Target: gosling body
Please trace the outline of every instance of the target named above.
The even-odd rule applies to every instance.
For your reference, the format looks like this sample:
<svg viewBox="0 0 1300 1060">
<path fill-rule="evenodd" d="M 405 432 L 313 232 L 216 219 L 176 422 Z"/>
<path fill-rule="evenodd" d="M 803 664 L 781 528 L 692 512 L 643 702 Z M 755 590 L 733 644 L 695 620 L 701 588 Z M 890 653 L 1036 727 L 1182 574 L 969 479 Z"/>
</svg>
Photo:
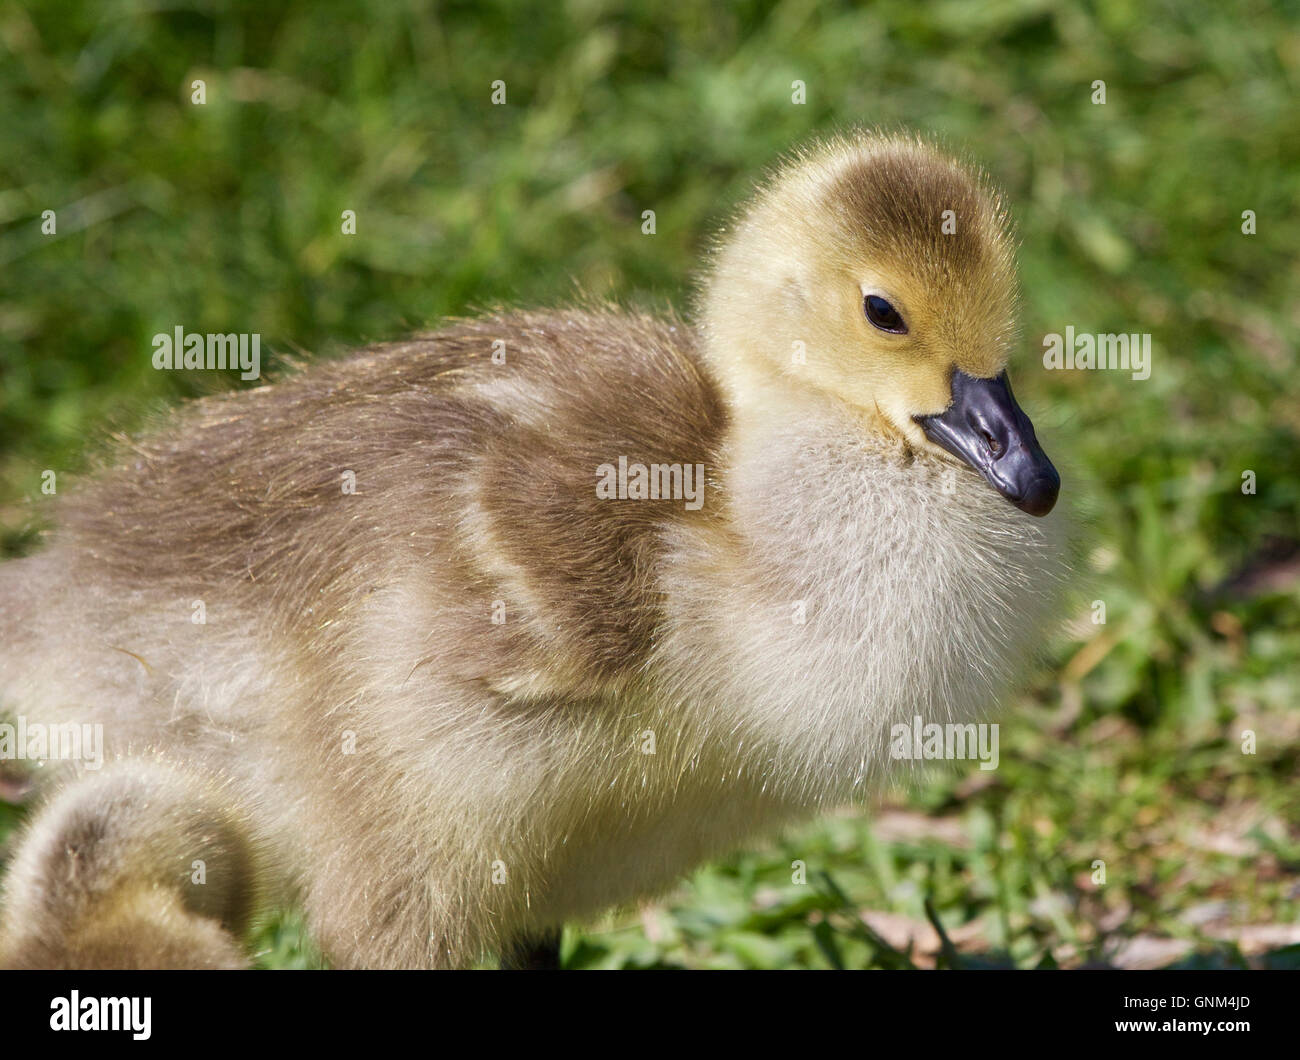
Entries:
<svg viewBox="0 0 1300 1060">
<path fill-rule="evenodd" d="M 107 758 L 101 770 L 47 764 L 37 771 L 48 794 L 8 868 L 0 960 L 17 966 L 227 966 L 245 961 L 239 940 L 259 910 L 300 902 L 315 940 L 335 966 L 455 967 L 669 887 L 691 868 L 757 834 L 859 796 L 889 768 L 889 729 L 898 722 L 985 720 L 1041 638 L 1061 561 L 1057 519 L 1034 519 L 929 440 L 917 424 L 950 406 L 953 370 L 991 379 L 1005 364 L 1014 328 L 988 314 L 1014 310 L 1000 209 L 975 176 L 920 143 L 851 136 L 792 161 L 724 239 L 701 301 L 701 326 L 606 308 L 497 313 L 309 369 L 265 387 L 192 403 L 59 505 L 58 528 L 44 551 L 0 567 L 0 708 L 46 723 L 102 723 Z M 821 238 L 783 256 L 768 247 L 779 222 L 793 239 L 872 189 L 911 202 L 898 182 L 919 169 L 918 213 L 953 200 L 973 229 L 959 245 Z M 878 338 L 852 304 L 853 323 L 825 323 L 885 275 L 922 317 L 922 289 L 942 322 L 911 361 L 892 347 L 847 360 Z M 602 466 L 626 463 L 703 466 L 698 507 L 679 496 L 610 498 L 599 489 Z M 918 279 L 894 251 L 956 255 Z M 945 343 L 966 314 L 963 349 Z"/>
</svg>

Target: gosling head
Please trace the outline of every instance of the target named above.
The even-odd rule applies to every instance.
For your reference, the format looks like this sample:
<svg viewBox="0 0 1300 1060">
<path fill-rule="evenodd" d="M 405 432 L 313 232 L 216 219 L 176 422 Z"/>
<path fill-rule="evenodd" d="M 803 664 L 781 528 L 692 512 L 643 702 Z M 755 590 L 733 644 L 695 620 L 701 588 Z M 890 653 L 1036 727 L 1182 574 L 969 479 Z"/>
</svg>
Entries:
<svg viewBox="0 0 1300 1060">
<path fill-rule="evenodd" d="M 876 430 L 897 436 L 911 447 L 966 462 L 1016 507 L 1041 517 L 1054 506 L 1061 483 L 1011 390 L 1005 366 L 1018 334 L 1018 300 L 1013 246 L 1006 209 L 982 177 L 919 140 L 860 134 L 819 145 L 795 157 L 759 192 L 721 242 L 703 296 L 704 327 L 711 356 L 742 403 L 798 394 L 834 398 L 848 404 Z"/>
</svg>

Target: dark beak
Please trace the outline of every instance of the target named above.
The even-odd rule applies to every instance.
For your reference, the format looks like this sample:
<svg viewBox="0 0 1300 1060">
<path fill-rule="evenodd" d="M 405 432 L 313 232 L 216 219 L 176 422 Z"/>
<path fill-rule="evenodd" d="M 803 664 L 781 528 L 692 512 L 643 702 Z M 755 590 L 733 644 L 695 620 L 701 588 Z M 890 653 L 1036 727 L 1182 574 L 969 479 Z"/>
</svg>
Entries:
<svg viewBox="0 0 1300 1060">
<path fill-rule="evenodd" d="M 1034 516 L 1045 516 L 1056 503 L 1060 486 L 1060 476 L 1039 445 L 1031 422 L 1016 402 L 1005 372 L 994 378 L 977 378 L 955 369 L 952 381 L 952 404 L 941 414 L 915 418 L 928 439 L 974 467 L 989 483 L 1018 508 Z"/>
</svg>

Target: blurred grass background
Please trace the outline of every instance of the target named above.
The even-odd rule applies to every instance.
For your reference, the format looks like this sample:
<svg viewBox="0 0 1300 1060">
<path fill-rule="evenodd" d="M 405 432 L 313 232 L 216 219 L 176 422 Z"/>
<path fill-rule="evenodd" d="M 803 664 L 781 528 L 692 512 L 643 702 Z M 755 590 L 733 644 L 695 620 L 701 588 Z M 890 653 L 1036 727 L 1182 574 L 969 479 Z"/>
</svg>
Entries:
<svg viewBox="0 0 1300 1060">
<path fill-rule="evenodd" d="M 570 966 L 859 967 L 1088 964 L 1300 966 L 1300 525 L 1300 396 L 1295 349 L 1300 322 L 1300 11 L 1295 3 L 1107 0 L 1065 5 L 1039 0 L 734 3 L 712 7 L 630 3 L 79 3 L 0 3 L 0 547 L 10 555 L 31 547 L 41 522 L 40 471 L 84 467 L 88 444 L 178 399 L 238 381 L 151 369 L 151 335 L 172 329 L 261 332 L 264 351 L 334 353 L 494 303 L 556 303 L 582 290 L 652 307 L 684 303 L 709 233 L 779 154 L 810 135 L 852 123 L 921 129 L 974 156 L 1005 186 L 1021 231 L 1026 337 L 1013 379 L 1086 522 L 1075 616 L 1049 644 L 1050 662 L 1004 720 L 1000 769 L 935 772 L 917 786 L 880 794 L 872 814 L 844 813 L 702 870 L 665 900 L 565 934 Z M 1151 332 L 1156 349 L 1149 381 L 1114 372 L 1044 372 L 1040 339 L 1069 325 L 1086 332 Z M 266 932 L 265 966 L 316 963 L 292 914 Z M 39 233 L 45 209 L 57 210 L 57 238 Z M 341 211 L 356 210 L 357 235 L 340 235 Z M 657 235 L 641 235 L 642 210 L 657 211 Z M 1258 234 L 1242 234 L 1242 210 L 1256 211 Z M 507 105 L 489 104 L 495 80 L 506 82 Z M 206 81 L 206 105 L 189 102 L 195 79 Z M 1241 753 L 1242 731 L 1257 733 L 1257 754 Z M 794 80 L 806 82 L 806 104 L 790 102 Z M 1244 470 L 1256 472 L 1257 493 L 1241 493 Z M 1106 105 L 1092 104 L 1094 80 L 1106 82 Z M 21 815 L 0 805 L 0 834 Z"/>
</svg>

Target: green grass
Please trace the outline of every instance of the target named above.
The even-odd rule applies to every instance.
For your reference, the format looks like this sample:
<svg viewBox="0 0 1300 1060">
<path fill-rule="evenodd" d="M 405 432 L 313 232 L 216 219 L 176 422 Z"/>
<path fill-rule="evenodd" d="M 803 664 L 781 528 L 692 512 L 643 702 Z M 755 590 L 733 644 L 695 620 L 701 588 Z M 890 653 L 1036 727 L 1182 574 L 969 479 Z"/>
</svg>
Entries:
<svg viewBox="0 0 1300 1060">
<path fill-rule="evenodd" d="M 912 789 L 882 794 L 872 815 L 837 816 L 701 871 L 667 900 L 565 937 L 572 966 L 863 966 L 1088 963 L 1300 963 L 1285 934 L 1300 921 L 1300 729 L 1295 708 L 1300 679 L 1300 388 L 1295 354 L 1299 329 L 1300 14 L 1295 3 L 958 1 L 748 3 L 687 11 L 656 3 L 580 0 L 566 5 L 259 3 L 0 5 L 0 546 L 20 552 L 41 523 L 40 472 L 84 467 L 88 441 L 137 424 L 151 409 L 232 381 L 150 368 L 150 336 L 182 322 L 191 331 L 257 330 L 275 351 L 333 353 L 493 303 L 554 303 L 582 290 L 651 306 L 685 302 L 706 237 L 775 157 L 806 136 L 852 123 L 921 129 L 978 158 L 1007 189 L 1021 232 L 1026 336 L 1013 378 L 1083 520 L 1074 620 L 1046 646 L 1048 660 L 1004 722 L 1000 770 L 933 774 Z M 1040 337 L 1069 325 L 1088 332 L 1151 332 L 1153 375 L 1042 371 Z M 291 917 L 266 936 L 267 965 L 307 962 Z M 44 209 L 58 211 L 58 238 L 39 234 Z M 507 106 L 489 105 L 493 80 L 507 82 Z M 357 211 L 357 235 L 339 234 L 344 209 Z M 657 211 L 657 235 L 641 235 L 642 210 Z M 207 81 L 207 105 L 188 102 L 196 78 Z M 1240 753 L 1243 729 L 1258 734 L 1258 754 Z M 807 104 L 791 104 L 792 80 L 806 82 Z M 1257 235 L 1240 231 L 1245 209 L 1257 212 Z M 1106 105 L 1089 102 L 1096 79 L 1106 81 Z M 1106 624 L 1090 621 L 1094 600 L 1106 603 Z M 1092 883 L 1093 861 L 1105 861 L 1106 884 Z M 805 862 L 807 883 L 791 882 L 794 860 Z M 1258 492 L 1240 492 L 1248 468 Z"/>
</svg>

